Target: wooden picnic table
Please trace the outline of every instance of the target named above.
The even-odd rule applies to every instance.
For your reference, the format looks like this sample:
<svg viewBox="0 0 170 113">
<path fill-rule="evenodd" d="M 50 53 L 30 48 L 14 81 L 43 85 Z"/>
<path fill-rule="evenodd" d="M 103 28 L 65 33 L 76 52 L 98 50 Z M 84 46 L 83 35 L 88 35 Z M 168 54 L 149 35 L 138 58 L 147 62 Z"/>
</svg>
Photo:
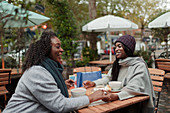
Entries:
<svg viewBox="0 0 170 113">
<path fill-rule="evenodd" d="M 94 65 L 98 67 L 101 67 L 102 71 L 105 71 L 105 68 L 109 65 L 113 64 L 114 61 L 104 60 L 100 60 L 96 61 L 90 61 L 89 63 L 90 65 Z"/>
<path fill-rule="evenodd" d="M 114 61 L 104 60 L 99 60 L 97 61 L 90 61 L 89 64 L 95 64 L 104 65 L 108 65 L 113 64 Z"/>
<path fill-rule="evenodd" d="M 12 72 L 10 73 L 11 75 L 11 79 L 20 78 L 22 74 L 22 70 L 20 69 L 0 69 L 0 73 Z"/>
<path fill-rule="evenodd" d="M 93 106 L 90 106 L 77 110 L 78 113 L 106 113 L 114 111 L 121 110 L 128 107 L 132 106 L 136 104 L 137 106 L 138 107 L 142 105 L 140 104 L 145 101 L 149 100 L 149 96 L 143 95 L 142 96 L 138 96 L 131 98 L 127 99 L 120 101 L 122 100 L 117 100 L 115 101 L 102 104 Z M 92 91 L 92 90 L 94 87 L 93 88 L 89 88 L 88 87 L 87 92 L 86 94 L 88 95 L 93 92 Z M 138 112 L 139 111 L 142 109 L 138 108 L 137 108 Z M 70 92 L 69 90 L 69 95 L 71 95 Z M 136 113 L 138 113 L 137 111 Z"/>
</svg>

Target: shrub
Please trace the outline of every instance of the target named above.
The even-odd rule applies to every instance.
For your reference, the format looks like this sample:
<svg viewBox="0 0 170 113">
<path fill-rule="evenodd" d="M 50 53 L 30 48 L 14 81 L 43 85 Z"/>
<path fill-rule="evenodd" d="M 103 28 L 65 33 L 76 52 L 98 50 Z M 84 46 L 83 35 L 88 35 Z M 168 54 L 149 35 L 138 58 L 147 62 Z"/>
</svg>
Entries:
<svg viewBox="0 0 170 113">
<path fill-rule="evenodd" d="M 5 68 L 17 68 L 17 63 L 15 59 L 9 56 L 8 56 L 4 58 L 5 66 Z M 0 59 L 0 68 L 2 68 L 2 59 Z"/>
<path fill-rule="evenodd" d="M 134 54 L 140 57 L 142 57 L 147 64 L 149 68 L 150 67 L 151 69 L 153 61 L 152 58 L 151 54 L 152 52 L 148 50 L 146 51 L 145 52 L 142 48 L 141 50 L 137 51 L 136 50 Z"/>
</svg>

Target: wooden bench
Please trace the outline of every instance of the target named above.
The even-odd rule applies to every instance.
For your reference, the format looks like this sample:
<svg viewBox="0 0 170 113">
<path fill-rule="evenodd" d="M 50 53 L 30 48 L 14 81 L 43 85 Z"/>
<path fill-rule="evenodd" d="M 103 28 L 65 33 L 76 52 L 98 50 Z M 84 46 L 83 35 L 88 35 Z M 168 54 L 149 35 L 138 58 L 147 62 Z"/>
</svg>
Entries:
<svg viewBox="0 0 170 113">
<path fill-rule="evenodd" d="M 148 68 L 149 71 L 151 76 L 153 86 L 156 96 L 156 100 L 155 113 L 157 113 L 158 109 L 159 102 L 160 96 L 162 89 L 164 79 L 165 71 L 163 70 L 151 68 Z"/>
<path fill-rule="evenodd" d="M 0 96 L 4 96 L 4 108 L 6 106 L 7 100 L 7 94 L 9 93 L 7 89 L 6 90 L 6 85 L 11 83 L 11 76 L 10 78 L 11 74 L 11 70 L 9 69 L 0 69 Z"/>
<path fill-rule="evenodd" d="M 164 78 L 169 79 L 170 79 L 170 59 L 157 59 L 156 58 L 155 63 L 156 68 L 164 70 L 166 74 L 165 74 Z"/>
</svg>

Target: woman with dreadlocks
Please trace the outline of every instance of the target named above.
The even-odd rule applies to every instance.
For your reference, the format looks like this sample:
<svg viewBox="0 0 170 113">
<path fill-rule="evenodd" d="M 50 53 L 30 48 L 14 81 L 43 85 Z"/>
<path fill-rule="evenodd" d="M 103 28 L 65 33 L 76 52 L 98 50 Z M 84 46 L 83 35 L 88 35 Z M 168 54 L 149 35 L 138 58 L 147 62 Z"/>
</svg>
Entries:
<svg viewBox="0 0 170 113">
<path fill-rule="evenodd" d="M 137 95 L 145 94 L 150 96 L 150 100 L 148 103 L 144 103 L 143 108 L 143 113 L 153 113 L 154 111 L 154 93 L 152 84 L 150 76 L 147 65 L 144 60 L 139 57 L 134 56 L 134 52 L 136 43 L 135 38 L 129 35 L 125 35 L 123 36 L 122 36 L 116 40 L 115 45 L 116 59 L 113 64 L 112 68 L 110 69 L 108 73 L 108 77 L 105 77 L 101 79 L 92 82 L 90 81 L 84 81 L 83 84 L 85 88 L 92 87 L 93 87 L 100 84 L 106 84 L 110 81 L 118 81 L 122 82 L 122 88 L 120 92 L 114 95 L 116 99 L 122 100 L 133 97 Z"/>
<path fill-rule="evenodd" d="M 23 74 L 17 85 L 15 92 L 9 101 L 6 107 L 3 111 L 3 113 L 26 113 L 30 112 L 35 113 L 46 113 L 55 112 L 57 113 L 62 112 L 67 112 L 75 110 L 85 106 L 92 102 L 102 99 L 108 99 L 107 95 L 102 91 L 97 91 L 92 94 L 88 96 L 84 96 L 73 98 L 67 98 L 69 97 L 67 87 L 69 88 L 71 86 L 72 80 L 66 80 L 64 83 L 64 80 L 62 76 L 63 66 L 61 65 L 62 61 L 61 57 L 63 50 L 61 47 L 61 42 L 53 32 L 43 32 L 43 33 L 40 39 L 34 43 L 31 44 L 26 55 L 25 61 L 23 65 Z"/>
</svg>

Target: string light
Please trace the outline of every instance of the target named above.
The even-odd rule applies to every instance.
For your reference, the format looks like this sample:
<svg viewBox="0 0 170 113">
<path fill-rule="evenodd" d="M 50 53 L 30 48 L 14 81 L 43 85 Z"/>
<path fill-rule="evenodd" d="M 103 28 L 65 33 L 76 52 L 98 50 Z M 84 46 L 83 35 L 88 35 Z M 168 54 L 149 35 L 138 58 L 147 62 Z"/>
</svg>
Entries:
<svg viewBox="0 0 170 113">
<path fill-rule="evenodd" d="M 42 27 L 43 29 L 47 29 L 47 25 L 43 25 Z"/>
</svg>

